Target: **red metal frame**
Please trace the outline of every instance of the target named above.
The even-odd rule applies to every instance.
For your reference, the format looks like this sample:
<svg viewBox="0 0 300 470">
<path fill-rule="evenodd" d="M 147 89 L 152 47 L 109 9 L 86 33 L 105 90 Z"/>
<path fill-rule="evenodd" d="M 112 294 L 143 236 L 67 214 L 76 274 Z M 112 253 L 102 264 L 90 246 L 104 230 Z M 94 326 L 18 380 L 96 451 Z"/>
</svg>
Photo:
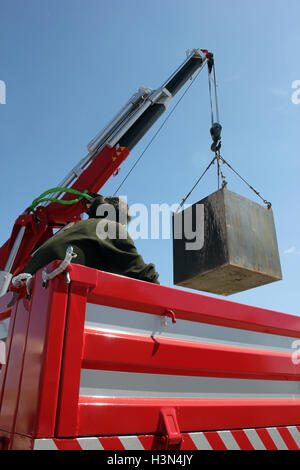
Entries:
<svg viewBox="0 0 300 470">
<path fill-rule="evenodd" d="M 22 448 L 22 435 L 28 439 L 24 445 L 29 449 L 31 439 L 52 437 L 57 439 L 84 436 L 149 435 L 162 436 L 162 416 L 165 410 L 174 410 L 176 422 L 164 426 L 175 431 L 175 440 L 179 439 L 176 429 L 183 433 L 226 429 L 237 430 L 270 426 L 298 425 L 300 421 L 300 399 L 238 399 L 104 398 L 79 396 L 81 368 L 128 372 L 192 376 L 205 376 L 271 380 L 300 380 L 300 366 L 292 364 L 290 353 L 164 338 L 153 339 L 142 335 L 115 333 L 109 335 L 103 331 L 84 328 L 86 302 L 138 311 L 163 316 L 166 310 L 172 310 L 176 318 L 300 338 L 300 318 L 292 316 L 152 284 L 95 270 L 78 265 L 72 265 L 70 270 L 71 284 L 67 284 L 62 275 L 50 281 L 46 288 L 42 287 L 41 272 L 34 279 L 31 299 L 21 298 L 12 309 L 7 343 L 8 359 L 0 376 L 0 436 L 5 435 L 13 448 Z M 55 261 L 47 268 L 52 270 L 58 265 Z M 238 438 L 245 441 L 245 437 L 241 431 Z M 182 440 L 183 449 L 189 439 Z M 219 440 L 217 434 L 210 439 Z"/>
<path fill-rule="evenodd" d="M 168 309 L 173 309 L 177 318 L 296 337 L 300 337 L 300 318 L 221 300 L 105 273 L 91 270 L 75 265 L 72 269 L 72 281 L 68 314 L 68 328 L 65 345 L 64 363 L 62 370 L 62 384 L 56 432 L 58 437 L 92 435 L 141 434 L 158 432 L 160 414 L 163 407 L 176 407 L 180 427 L 182 431 L 208 429 L 217 429 L 296 424 L 300 422 L 300 400 L 262 400 L 246 399 L 232 400 L 112 398 L 92 398 L 79 396 L 79 388 L 81 368 L 134 372 L 223 377 L 246 378 L 270 380 L 299 380 L 300 368 L 292 363 L 290 353 L 208 344 L 162 338 L 154 340 L 146 336 L 126 335 L 120 333 L 108 335 L 104 332 L 84 329 L 85 303 L 89 302 L 161 315 Z M 84 292 L 85 272 L 89 273 Z M 74 385 L 70 387 L 70 376 Z"/>
<path fill-rule="evenodd" d="M 30 254 L 47 240 L 53 233 L 53 228 L 63 226 L 71 221 L 76 222 L 80 220 L 80 216 L 85 210 L 84 202 L 68 206 L 57 203 L 51 203 L 47 206 L 38 206 L 34 214 L 29 214 L 25 212 L 16 219 L 10 238 L 0 249 L 0 270 L 4 270 L 6 263 L 18 233 L 22 226 L 26 226 L 26 230 L 13 266 L 12 271 L 15 274 L 22 272 L 30 258 Z M 94 158 L 90 164 L 75 181 L 71 188 L 81 191 L 88 190 L 89 193 L 97 193 L 99 190 L 127 157 L 129 155 L 129 151 L 127 147 L 114 148 L 104 147 Z M 67 200 L 74 199 L 73 195 L 66 193 L 62 199 Z"/>
<path fill-rule="evenodd" d="M 33 294 L 30 301 L 23 298 L 13 307 L 7 341 L 8 358 L 0 377 L 0 430 L 10 433 L 17 433 L 32 436 L 45 436 L 54 435 L 58 395 L 67 303 L 68 286 L 63 279 L 56 278 L 45 290 L 42 286 L 41 275 L 38 275 L 33 288 Z"/>
<path fill-rule="evenodd" d="M 117 333 L 115 334 L 84 329 L 82 364 L 83 369 L 96 369 L 129 372 L 150 373 L 176 375 L 257 379 L 272 380 L 300 380 L 300 367 L 296 368 L 292 361 L 292 353 L 259 349 L 255 350 L 247 348 L 213 344 L 160 338 L 154 340 L 149 337 Z"/>
<path fill-rule="evenodd" d="M 133 448 L 138 447 L 145 450 L 157 450 L 162 448 L 160 435 L 143 435 L 141 436 L 126 436 L 124 442 L 124 437 L 120 436 L 107 437 L 109 436 L 93 437 L 93 444 L 92 448 L 96 450 L 132 450 L 132 446 L 130 446 L 130 439 L 133 438 L 134 442 Z M 277 450 L 282 448 L 282 444 L 276 444 L 273 440 L 270 434 L 273 430 L 277 431 L 287 450 L 299 450 L 300 446 L 293 437 L 290 431 L 287 427 L 277 427 L 275 428 L 259 428 L 255 430 L 258 439 L 266 450 Z M 2 450 L 14 449 L 27 450 L 32 450 L 38 440 L 19 435 L 10 436 L 9 434 L 3 433 Z M 49 439 L 53 444 L 53 449 L 62 450 L 83 450 L 85 447 L 81 437 L 78 439 L 74 438 L 62 439 L 55 438 Z M 209 445 L 204 448 L 209 446 L 213 450 L 231 450 L 230 442 L 226 446 L 222 438 L 222 432 L 212 431 L 203 431 L 202 435 Z M 233 448 L 243 450 L 255 450 L 255 448 L 251 443 L 244 429 L 225 431 L 229 433 L 230 437 L 236 444 Z M 180 451 L 189 450 L 193 451 L 202 450 L 201 446 L 194 442 L 195 435 L 187 433 L 181 433 Z M 296 427 L 300 434 L 300 426 Z M 47 444 L 43 449 L 48 449 Z"/>
<path fill-rule="evenodd" d="M 284 336 L 300 338 L 300 318 L 143 282 L 74 265 L 70 268 L 71 282 L 69 286 L 61 275 L 42 288 L 41 272 L 35 277 L 30 300 L 22 295 L 12 308 L 6 308 L 8 296 L 0 299 L 0 320 L 11 317 L 6 345 L 7 349 L 7 362 L 0 371 L 0 446 L 12 449 L 32 449 L 34 439 L 52 437 L 58 445 L 81 448 L 75 437 L 101 435 L 101 442 L 109 449 L 124 448 L 117 435 L 140 434 L 139 439 L 145 449 L 178 446 L 182 449 L 197 449 L 188 433 L 201 430 L 213 448 L 220 449 L 227 448 L 216 431 L 228 428 L 241 448 L 253 448 L 243 428 L 254 428 L 267 448 L 276 448 L 265 426 L 297 425 L 300 421 L 300 399 L 239 399 L 109 398 L 80 396 L 80 376 L 82 368 L 100 370 L 170 375 L 248 379 L 300 381 L 300 367 L 291 362 L 292 353 L 211 344 L 166 338 L 153 339 L 147 336 L 117 333 L 109 335 L 105 332 L 84 328 L 86 302 L 152 314 L 158 316 L 169 315 L 174 323 L 179 319 Z M 62 226 L 71 221 L 77 222 L 85 208 L 82 202 L 71 206 L 62 206 L 56 203 L 38 207 L 33 215 L 27 209 L 15 222 L 10 239 L 0 248 L 0 270 L 4 269 L 20 228 L 25 226 L 26 230 L 12 269 L 13 275 L 21 272 L 28 261 L 31 253 L 53 234 L 53 228 Z M 119 167 L 129 154 L 127 147 L 114 148 L 104 147 L 93 159 L 70 188 L 91 193 L 98 192 L 112 174 L 117 174 Z M 298 448 L 286 427 L 279 427 L 278 431 L 289 448 Z M 62 199 L 69 200 L 74 196 L 65 193 Z M 50 265 L 51 271 L 57 266 L 55 262 Z"/>
<path fill-rule="evenodd" d="M 97 276 L 96 287 L 89 293 L 87 301 L 93 303 L 105 305 L 159 315 L 163 315 L 166 309 L 173 310 L 177 319 L 181 319 L 260 332 L 300 338 L 300 317 L 260 308 L 249 306 L 226 300 L 213 298 L 208 296 L 144 282 L 97 271 L 94 276 Z M 72 278 L 74 282 L 80 282 L 83 276 L 82 267 L 73 265 Z"/>
<path fill-rule="evenodd" d="M 284 424 L 295 425 L 300 422 L 300 400 L 282 399 L 275 400 L 269 399 L 228 399 L 224 400 L 214 399 L 155 399 L 133 398 L 109 398 L 79 397 L 77 436 L 129 434 L 142 434 L 157 433 L 159 429 L 159 418 L 162 407 L 175 407 L 181 432 L 194 432 L 198 431 L 247 428 L 254 428 L 270 426 L 279 426 Z M 58 433 L 57 437 L 65 437 Z"/>
</svg>

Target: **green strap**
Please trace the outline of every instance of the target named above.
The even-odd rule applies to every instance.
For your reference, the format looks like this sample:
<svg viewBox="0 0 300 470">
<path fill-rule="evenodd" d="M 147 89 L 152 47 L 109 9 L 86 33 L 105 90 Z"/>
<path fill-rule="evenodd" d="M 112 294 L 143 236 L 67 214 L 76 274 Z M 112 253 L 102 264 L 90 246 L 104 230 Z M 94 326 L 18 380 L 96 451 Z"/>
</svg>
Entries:
<svg viewBox="0 0 300 470">
<path fill-rule="evenodd" d="M 74 189 L 61 187 L 55 187 L 57 188 L 52 188 L 46 191 L 40 195 L 40 196 L 33 200 L 32 204 L 30 205 L 28 209 L 32 211 L 34 211 L 35 207 L 46 201 L 55 202 L 68 205 L 73 204 L 80 202 L 83 198 L 87 199 L 89 202 L 92 198 L 93 200 L 92 196 L 88 195 L 88 190 L 84 190 L 83 192 L 78 191 Z M 62 192 L 69 193 L 81 196 L 77 198 L 72 200 L 66 200 L 54 198 L 48 198 L 44 196 L 48 196 L 46 195 L 57 192 Z"/>
</svg>

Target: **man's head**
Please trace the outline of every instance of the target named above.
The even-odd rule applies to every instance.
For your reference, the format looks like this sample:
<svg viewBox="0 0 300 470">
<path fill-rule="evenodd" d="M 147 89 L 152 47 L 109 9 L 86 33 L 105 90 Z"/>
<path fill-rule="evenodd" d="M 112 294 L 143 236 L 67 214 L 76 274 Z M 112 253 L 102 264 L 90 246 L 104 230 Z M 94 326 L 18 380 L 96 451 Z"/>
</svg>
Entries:
<svg viewBox="0 0 300 470">
<path fill-rule="evenodd" d="M 93 201 L 88 211 L 89 218 L 106 218 L 120 223 L 123 225 L 130 223 L 131 217 L 129 212 L 129 208 L 125 200 L 118 197 L 104 197 L 100 195 L 93 199 Z"/>
</svg>

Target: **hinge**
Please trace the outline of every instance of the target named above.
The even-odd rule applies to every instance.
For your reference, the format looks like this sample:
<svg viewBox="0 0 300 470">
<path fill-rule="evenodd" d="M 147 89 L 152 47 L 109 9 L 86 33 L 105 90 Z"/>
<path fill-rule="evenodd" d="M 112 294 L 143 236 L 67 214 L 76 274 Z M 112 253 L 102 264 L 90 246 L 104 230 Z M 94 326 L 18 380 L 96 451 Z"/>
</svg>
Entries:
<svg viewBox="0 0 300 470">
<path fill-rule="evenodd" d="M 162 432 L 161 445 L 161 449 L 168 450 L 175 450 L 180 448 L 182 441 L 182 435 L 181 435 L 177 419 L 175 408 L 161 408 L 161 424 L 163 428 L 161 432 Z"/>
</svg>

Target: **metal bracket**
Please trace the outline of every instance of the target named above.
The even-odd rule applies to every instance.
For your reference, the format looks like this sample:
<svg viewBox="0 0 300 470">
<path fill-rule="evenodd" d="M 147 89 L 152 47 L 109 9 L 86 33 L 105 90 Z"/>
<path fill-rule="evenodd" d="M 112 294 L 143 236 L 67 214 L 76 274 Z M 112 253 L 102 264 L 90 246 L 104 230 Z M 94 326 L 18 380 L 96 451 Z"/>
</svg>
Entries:
<svg viewBox="0 0 300 470">
<path fill-rule="evenodd" d="M 207 50 L 202 49 L 198 48 L 193 48 L 195 49 L 188 49 L 186 52 L 186 56 L 189 58 L 193 56 L 198 58 L 205 59 L 209 53 Z"/>
<path fill-rule="evenodd" d="M 66 251 L 66 254 L 64 259 L 55 270 L 50 273 L 48 273 L 45 268 L 42 272 L 43 286 L 45 289 L 47 286 L 48 281 L 52 279 L 67 269 L 72 260 L 72 259 L 77 257 L 77 254 L 73 251 L 73 247 L 69 246 Z M 67 275 L 65 279 L 67 283 L 70 283 L 70 277 Z"/>
<path fill-rule="evenodd" d="M 176 323 L 176 317 L 174 311 L 170 309 L 166 309 L 161 320 L 161 323 L 163 327 L 166 327 L 167 325 L 167 317 L 171 317 L 173 325 L 174 324 Z"/>
<path fill-rule="evenodd" d="M 166 110 L 172 99 L 173 98 L 171 93 L 165 87 L 161 87 L 154 91 L 153 92 L 149 97 L 148 99 L 153 103 L 163 104 L 165 106 Z"/>
<path fill-rule="evenodd" d="M 177 419 L 175 408 L 161 408 L 161 417 L 163 429 L 163 435 L 161 441 L 161 448 L 165 450 L 175 450 L 180 448 L 182 441 L 182 434 L 181 434 Z"/>
</svg>

